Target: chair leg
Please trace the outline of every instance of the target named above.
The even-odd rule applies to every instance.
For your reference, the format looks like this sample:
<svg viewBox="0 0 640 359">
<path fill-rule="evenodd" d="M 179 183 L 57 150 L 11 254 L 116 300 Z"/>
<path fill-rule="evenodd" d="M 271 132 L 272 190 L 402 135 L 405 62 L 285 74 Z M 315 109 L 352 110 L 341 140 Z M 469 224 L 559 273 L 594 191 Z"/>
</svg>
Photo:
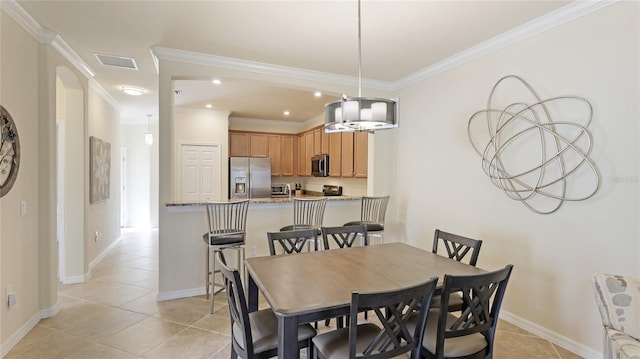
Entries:
<svg viewBox="0 0 640 359">
<path fill-rule="evenodd" d="M 210 310 L 210 314 L 214 314 L 214 306 L 215 288 L 215 284 L 216 264 L 216 253 L 221 250 L 214 250 L 213 263 L 213 269 L 211 273 L 211 287 Z"/>
<path fill-rule="evenodd" d="M 206 279 L 205 283 L 205 287 L 206 297 L 207 299 L 209 296 L 209 285 L 213 282 L 211 282 L 210 261 L 210 252 L 211 250 L 209 246 L 207 246 L 206 263 L 206 275 L 205 279 Z"/>
</svg>

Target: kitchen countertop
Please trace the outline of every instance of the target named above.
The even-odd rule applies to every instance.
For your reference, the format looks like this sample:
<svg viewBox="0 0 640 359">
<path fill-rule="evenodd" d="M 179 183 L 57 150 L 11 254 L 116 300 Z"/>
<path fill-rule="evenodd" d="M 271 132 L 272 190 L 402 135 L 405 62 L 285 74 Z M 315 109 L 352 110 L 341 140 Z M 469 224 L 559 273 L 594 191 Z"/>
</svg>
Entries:
<svg viewBox="0 0 640 359">
<path fill-rule="evenodd" d="M 294 198 L 315 198 L 322 197 L 317 195 L 312 194 L 308 195 L 306 194 L 301 196 L 282 197 L 264 198 L 258 198 L 250 199 L 250 204 L 279 203 L 292 203 Z M 172 202 L 167 202 L 165 206 L 170 207 L 183 206 L 181 207 L 190 206 L 204 206 L 206 202 L 200 201 L 196 202 L 182 201 L 176 201 Z M 344 201 L 359 200 L 363 197 L 359 196 L 324 196 L 327 200 L 328 201 Z"/>
</svg>

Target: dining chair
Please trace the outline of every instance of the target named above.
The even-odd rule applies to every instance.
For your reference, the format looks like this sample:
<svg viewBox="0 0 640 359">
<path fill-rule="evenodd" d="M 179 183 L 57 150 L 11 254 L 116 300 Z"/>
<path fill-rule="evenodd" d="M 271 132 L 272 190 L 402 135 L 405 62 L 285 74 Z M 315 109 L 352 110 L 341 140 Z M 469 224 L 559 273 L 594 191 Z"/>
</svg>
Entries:
<svg viewBox="0 0 640 359">
<path fill-rule="evenodd" d="M 436 229 L 434 235 L 432 252 L 437 254 L 444 255 L 451 259 L 476 266 L 477 261 L 480 250 L 482 244 L 482 240 L 478 240 L 443 231 Z M 452 293 L 449 302 L 449 308 L 452 312 L 461 310 L 463 303 L 461 295 Z M 432 307 L 439 307 L 441 300 L 439 290 L 434 296 L 432 303 Z M 443 245 L 440 248 L 445 248 L 439 252 L 439 243 Z"/>
<path fill-rule="evenodd" d="M 447 257 L 461 262 L 465 262 L 470 265 L 476 266 L 480 250 L 483 241 L 466 237 L 465 237 L 436 229 L 434 235 L 432 251 L 434 253 L 443 255 L 443 251 L 438 252 L 440 242 L 445 249 Z M 466 259 L 464 258 L 468 255 L 470 256 Z"/>
<path fill-rule="evenodd" d="M 345 248 L 352 247 L 355 243 L 357 238 L 359 237 L 363 238 L 362 245 L 368 245 L 368 234 L 366 225 L 361 224 L 357 225 L 330 227 L 321 227 L 321 231 L 325 250 L 331 249 L 332 244 L 340 248 Z"/>
<path fill-rule="evenodd" d="M 267 232 L 268 243 L 270 252 L 270 255 L 285 254 L 291 254 L 300 253 L 304 250 L 305 246 L 311 242 L 313 242 L 315 251 L 318 251 L 318 234 L 316 229 L 302 229 L 298 230 L 294 230 L 277 232 Z M 308 251 L 311 246 L 306 246 Z"/>
<path fill-rule="evenodd" d="M 228 304 L 231 320 L 231 358 L 257 359 L 277 357 L 278 345 L 278 319 L 271 308 L 249 312 L 239 272 L 227 266 L 223 254 L 220 250 L 215 256 L 219 263 L 227 296 Z M 307 357 L 311 358 L 313 351 L 312 338 L 316 335 L 316 331 L 308 324 L 298 326 L 298 349 L 307 348 Z"/>
<path fill-rule="evenodd" d="M 349 327 L 319 334 L 312 340 L 317 358 L 328 359 L 341 358 L 393 358 L 405 355 L 411 351 L 411 358 L 418 359 L 430 302 L 434 292 L 438 278 L 433 276 L 428 281 L 409 287 L 393 291 L 364 293 L 352 292 L 351 298 Z M 358 325 L 358 313 L 365 310 L 371 310 L 376 314 L 376 318 L 381 325 L 379 326 L 370 321 Z"/>
<path fill-rule="evenodd" d="M 492 358 L 493 354 L 495 332 L 498 321 L 500 308 L 513 267 L 511 263 L 503 268 L 495 271 L 473 275 L 445 275 L 442 287 L 442 308 L 429 309 L 421 351 L 421 357 L 431 359 L 455 358 L 476 359 Z M 462 292 L 464 307 L 459 316 L 454 314 L 448 309 L 450 294 Z M 419 318 L 413 318 L 410 322 L 410 328 L 419 327 Z"/>
<path fill-rule="evenodd" d="M 320 227 L 322 226 L 326 204 L 326 198 L 322 197 L 316 198 L 293 198 L 293 224 L 282 227 L 279 231 L 288 231 L 293 230 L 313 228 L 317 230 L 320 235 Z"/>
<path fill-rule="evenodd" d="M 361 198 L 361 217 L 359 221 L 353 221 L 343 224 L 346 226 L 361 224 L 366 224 L 369 237 L 374 236 L 380 238 L 380 243 L 383 243 L 383 237 L 384 225 L 389 196 L 381 196 L 377 197 L 365 196 Z"/>
<path fill-rule="evenodd" d="M 217 273 L 215 255 L 211 256 L 212 251 L 214 253 L 229 249 L 233 249 L 237 251 L 237 264 L 239 269 L 243 267 L 245 252 L 244 248 L 246 233 L 246 223 L 249 201 L 247 198 L 246 200 L 227 202 L 214 202 L 210 201 L 205 203 L 208 224 L 209 228 L 208 232 L 203 235 L 203 240 L 207 243 L 205 292 L 208 298 L 211 290 L 210 301 L 210 313 L 213 314 L 214 310 L 214 298 L 216 293 L 222 290 L 222 285 L 214 280 Z M 220 289 L 216 291 L 214 287 L 219 284 Z"/>
</svg>

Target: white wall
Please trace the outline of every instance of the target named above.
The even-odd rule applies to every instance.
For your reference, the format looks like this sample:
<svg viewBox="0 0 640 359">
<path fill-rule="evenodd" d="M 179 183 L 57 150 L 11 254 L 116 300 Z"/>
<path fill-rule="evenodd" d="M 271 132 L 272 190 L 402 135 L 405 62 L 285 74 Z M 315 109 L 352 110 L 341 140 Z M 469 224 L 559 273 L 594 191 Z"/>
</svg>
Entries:
<svg viewBox="0 0 640 359">
<path fill-rule="evenodd" d="M 394 202 L 388 213 L 393 221 L 401 224 L 395 231 L 404 235 L 411 244 L 427 249 L 431 246 L 433 231 L 437 228 L 484 240 L 478 266 L 493 270 L 512 262 L 514 269 L 503 307 L 505 318 L 517 321 L 586 357 L 597 357 L 601 347 L 602 328 L 590 285 L 591 275 L 598 272 L 636 275 L 640 274 L 638 217 L 639 109 L 639 6 L 637 2 L 620 2 L 404 88 L 399 93 L 402 102 L 402 123 L 396 134 L 396 156 Z M 602 188 L 594 198 L 581 202 L 568 202 L 556 213 L 549 215 L 536 214 L 517 202 L 507 198 L 483 173 L 480 159 L 471 146 L 467 134 L 467 123 L 472 113 L 485 107 L 490 90 L 498 79 L 509 74 L 520 75 L 544 98 L 562 95 L 578 95 L 587 98 L 595 108 L 591 128 L 595 142 L 592 157 L 602 174 Z"/>
<path fill-rule="evenodd" d="M 158 141 L 157 124 L 151 124 L 150 129 L 154 137 L 154 143 L 150 146 L 144 144 L 144 136 L 148 129 L 147 124 L 122 124 L 121 128 L 122 146 L 126 148 L 127 155 L 126 172 L 126 186 L 127 190 L 125 227 L 135 227 L 142 228 L 157 227 L 158 220 L 157 203 L 157 190 L 158 172 L 157 161 Z"/>
</svg>

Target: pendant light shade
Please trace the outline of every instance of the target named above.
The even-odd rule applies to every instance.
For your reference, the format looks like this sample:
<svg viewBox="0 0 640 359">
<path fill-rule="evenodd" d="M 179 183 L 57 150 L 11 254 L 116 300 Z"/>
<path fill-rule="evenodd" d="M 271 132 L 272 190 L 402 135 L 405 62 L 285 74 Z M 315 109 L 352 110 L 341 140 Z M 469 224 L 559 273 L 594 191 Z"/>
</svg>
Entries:
<svg viewBox="0 0 640 359">
<path fill-rule="evenodd" d="M 362 78 L 361 33 L 361 5 L 359 0 L 358 3 L 358 97 L 349 97 L 344 94 L 340 100 L 325 105 L 325 123 L 324 128 L 326 133 L 335 132 L 343 132 L 362 131 L 373 132 L 380 130 L 394 128 L 398 127 L 398 98 L 392 99 L 387 99 L 368 97 L 362 97 Z"/>
<path fill-rule="evenodd" d="M 372 132 L 379 130 L 394 128 L 398 127 L 398 99 L 389 99 L 366 97 L 355 97 L 351 98 L 344 95 L 341 100 L 326 104 L 325 107 L 325 132 L 339 132 L 362 131 Z"/>
</svg>

